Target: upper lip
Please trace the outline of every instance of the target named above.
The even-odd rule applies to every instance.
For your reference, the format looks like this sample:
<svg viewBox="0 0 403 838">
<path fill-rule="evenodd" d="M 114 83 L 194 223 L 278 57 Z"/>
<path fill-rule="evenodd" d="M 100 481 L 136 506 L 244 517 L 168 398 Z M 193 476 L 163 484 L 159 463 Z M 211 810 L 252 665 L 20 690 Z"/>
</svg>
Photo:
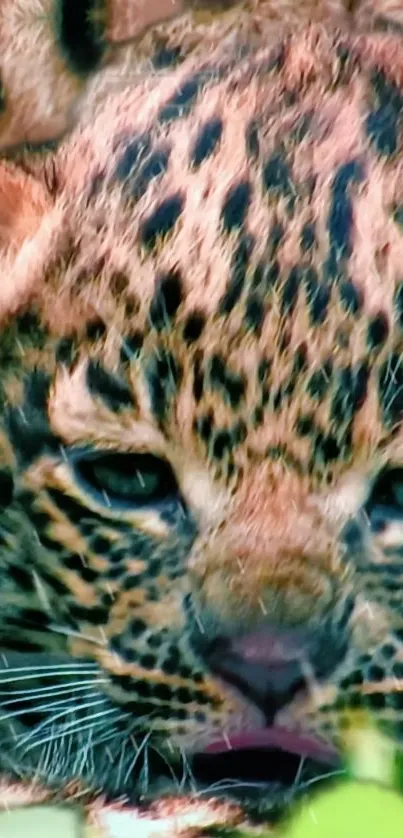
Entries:
<svg viewBox="0 0 403 838">
<path fill-rule="evenodd" d="M 309 758 L 325 764 L 334 765 L 339 763 L 340 757 L 336 748 L 319 737 L 296 729 L 289 729 L 284 726 L 272 725 L 265 728 L 256 728 L 215 740 L 208 744 L 204 750 L 208 753 L 218 753 L 228 750 L 277 749 L 296 754 L 303 758 Z"/>
<path fill-rule="evenodd" d="M 242 695 L 248 704 L 254 705 L 261 712 L 261 721 L 244 730 L 229 734 L 210 742 L 206 748 L 209 753 L 216 753 L 231 749 L 279 749 L 324 763 L 333 764 L 340 762 L 337 748 L 316 735 L 285 721 L 285 710 L 295 696 L 299 697 L 307 692 L 306 667 L 309 663 L 304 655 L 306 648 L 302 635 L 280 636 L 265 627 L 226 641 L 215 643 L 206 656 L 210 667 L 219 679 Z M 281 724 L 276 720 L 281 715 Z"/>
</svg>

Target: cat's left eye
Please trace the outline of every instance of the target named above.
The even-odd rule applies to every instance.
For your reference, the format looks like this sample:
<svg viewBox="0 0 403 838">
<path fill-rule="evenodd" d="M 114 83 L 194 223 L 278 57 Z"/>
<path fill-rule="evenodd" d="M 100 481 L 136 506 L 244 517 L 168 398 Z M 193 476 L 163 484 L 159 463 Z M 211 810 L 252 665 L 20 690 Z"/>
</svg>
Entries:
<svg viewBox="0 0 403 838">
<path fill-rule="evenodd" d="M 96 494 L 98 498 L 108 505 L 123 505 L 127 507 L 140 507 L 158 504 L 164 501 L 174 499 L 179 493 L 178 485 L 171 467 L 166 460 L 147 453 L 142 454 L 113 452 L 78 457 L 75 461 L 74 469 L 80 482 L 89 493 Z"/>
</svg>

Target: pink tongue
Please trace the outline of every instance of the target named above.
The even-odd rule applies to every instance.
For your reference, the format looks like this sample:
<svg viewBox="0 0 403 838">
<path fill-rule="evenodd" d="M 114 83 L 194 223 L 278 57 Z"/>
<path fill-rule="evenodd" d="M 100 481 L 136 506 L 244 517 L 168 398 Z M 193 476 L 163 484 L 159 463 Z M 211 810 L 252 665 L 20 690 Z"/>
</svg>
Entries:
<svg viewBox="0 0 403 838">
<path fill-rule="evenodd" d="M 294 753 L 306 758 L 312 758 L 324 763 L 335 764 L 338 760 L 338 754 L 335 748 L 316 737 L 305 735 L 279 727 L 268 727 L 227 737 L 212 743 L 205 749 L 207 753 L 220 753 L 230 750 L 241 750 L 271 748 L 276 748 L 290 753 Z"/>
</svg>

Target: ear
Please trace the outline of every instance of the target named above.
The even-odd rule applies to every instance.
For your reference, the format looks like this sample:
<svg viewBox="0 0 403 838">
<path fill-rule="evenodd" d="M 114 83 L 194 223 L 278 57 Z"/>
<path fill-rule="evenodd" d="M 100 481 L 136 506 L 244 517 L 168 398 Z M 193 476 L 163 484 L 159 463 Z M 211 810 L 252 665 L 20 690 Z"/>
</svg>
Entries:
<svg viewBox="0 0 403 838">
<path fill-rule="evenodd" d="M 0 161 L 0 252 L 14 250 L 21 247 L 24 241 L 33 237 L 38 229 L 45 214 L 51 209 L 52 199 L 46 188 L 45 183 L 28 173 L 20 166 L 4 161 Z"/>
<path fill-rule="evenodd" d="M 0 324 L 12 316 L 32 299 L 39 292 L 43 279 L 44 269 L 54 242 L 55 233 L 60 227 L 60 218 L 55 217 L 58 213 L 54 206 L 54 200 L 46 186 L 46 182 L 26 172 L 24 167 L 0 160 Z"/>
</svg>

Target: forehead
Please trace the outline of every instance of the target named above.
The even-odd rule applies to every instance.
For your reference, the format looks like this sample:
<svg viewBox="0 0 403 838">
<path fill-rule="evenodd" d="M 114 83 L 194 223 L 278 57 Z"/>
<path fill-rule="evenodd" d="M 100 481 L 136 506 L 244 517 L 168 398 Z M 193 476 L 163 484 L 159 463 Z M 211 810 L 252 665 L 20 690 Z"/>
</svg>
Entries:
<svg viewBox="0 0 403 838">
<path fill-rule="evenodd" d="M 224 470 L 247 459 L 271 459 L 319 480 L 333 478 L 398 444 L 402 404 L 403 367 L 400 360 L 403 312 L 401 209 L 403 198 L 397 117 L 401 95 L 381 53 L 373 59 L 360 48 L 311 30 L 304 37 L 279 49 L 252 55 L 243 63 L 230 57 L 199 65 L 191 61 L 178 71 L 111 98 L 92 125 L 83 128 L 61 151 L 56 165 L 65 172 L 64 200 L 70 201 L 70 226 L 76 239 L 73 257 L 63 262 L 63 288 L 57 287 L 60 304 L 86 299 L 107 326 L 106 336 L 83 348 L 123 377 L 133 392 L 133 406 L 166 436 L 188 446 Z M 388 113 L 388 139 L 382 133 L 382 112 Z"/>
</svg>

